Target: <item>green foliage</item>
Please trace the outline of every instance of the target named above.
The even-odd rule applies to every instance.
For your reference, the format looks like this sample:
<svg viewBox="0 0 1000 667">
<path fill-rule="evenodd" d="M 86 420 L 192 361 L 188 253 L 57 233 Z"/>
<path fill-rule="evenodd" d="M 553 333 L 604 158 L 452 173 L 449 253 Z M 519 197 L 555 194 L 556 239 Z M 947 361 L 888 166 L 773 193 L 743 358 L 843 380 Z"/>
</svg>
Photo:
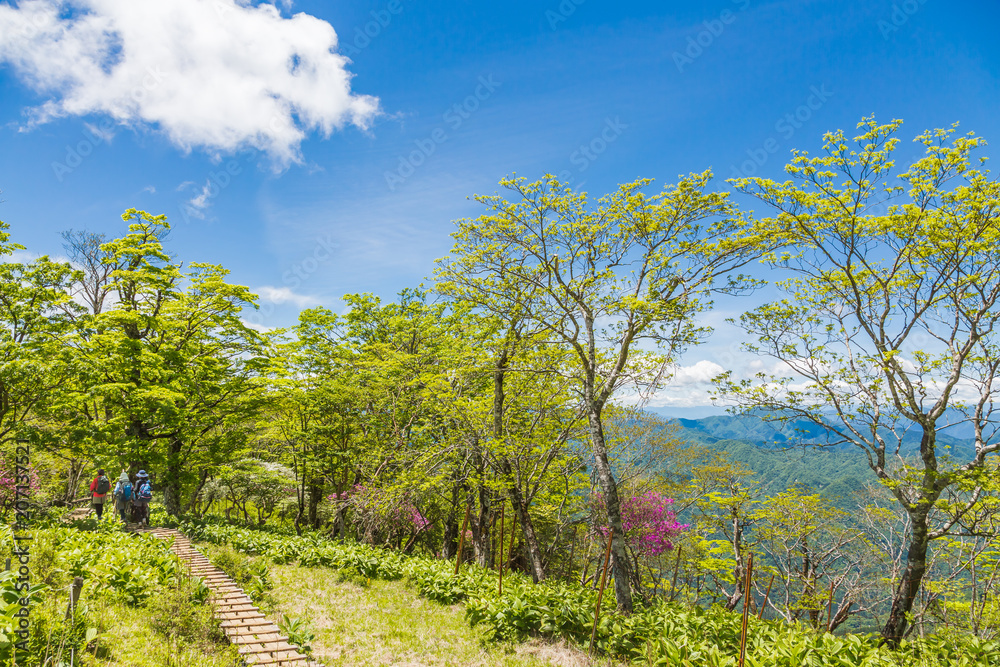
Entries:
<svg viewBox="0 0 1000 667">
<path fill-rule="evenodd" d="M 211 607 L 206 604 L 208 597 L 208 588 L 200 578 L 194 579 L 182 578 L 175 585 L 162 588 L 157 594 L 148 601 L 147 611 L 152 627 L 167 638 L 188 644 L 197 644 L 209 642 L 222 642 L 227 640 L 213 615 Z"/>
<path fill-rule="evenodd" d="M 244 557 L 234 548 L 223 546 L 217 550 L 210 557 L 211 562 L 225 572 L 255 603 L 269 606 L 270 600 L 268 594 L 273 588 L 266 565 L 262 560 Z"/>
<path fill-rule="evenodd" d="M 60 660 L 67 661 L 71 649 L 79 655 L 100 636 L 97 629 L 101 622 L 94 610 L 99 600 L 134 607 L 162 607 L 161 592 L 189 586 L 183 582 L 178 560 L 169 550 L 168 544 L 151 536 L 126 534 L 116 529 L 111 522 L 79 521 L 81 527 L 40 525 L 34 532 L 32 547 L 32 580 L 31 637 L 27 657 L 35 664 L 59 664 Z M 22 594 L 16 591 L 14 573 L 0 573 L 0 665 L 9 659 L 11 632 L 18 599 Z M 76 576 L 83 579 L 82 595 L 71 619 L 66 619 L 69 585 Z M 179 603 L 174 610 L 163 612 L 163 628 L 177 620 L 187 622 L 180 616 L 182 609 Z"/>
<path fill-rule="evenodd" d="M 406 577 L 424 597 L 449 605 L 464 601 L 469 622 L 484 627 L 488 636 L 498 640 L 514 640 L 535 637 L 562 637 L 582 646 L 588 643 L 593 622 L 597 591 L 566 582 L 548 581 L 537 584 L 517 572 L 505 575 L 503 597 L 497 595 L 497 573 L 471 565 L 465 566 L 457 577 L 453 574 L 454 563 L 351 543 L 337 544 L 313 536 L 297 537 L 208 524 L 181 524 L 194 539 L 229 544 L 234 550 L 270 558 L 270 553 L 299 560 L 302 565 L 331 567 L 375 578 L 391 580 Z M 956 665 L 1000 665 L 1000 641 L 983 641 L 970 636 L 952 637 L 938 635 L 903 643 L 896 652 L 880 645 L 877 635 L 834 635 L 816 631 L 802 624 L 757 619 L 751 615 L 747 664 L 756 667 L 855 667 L 897 667 L 902 664 L 936 667 Z M 741 615 L 716 606 L 705 608 L 657 602 L 626 616 L 618 613 L 607 599 L 598 624 L 596 644 L 601 652 L 643 665 L 735 666 L 739 643 Z"/>
<path fill-rule="evenodd" d="M 286 635 L 290 644 L 295 645 L 300 651 L 308 656 L 312 653 L 311 643 L 315 640 L 315 634 L 303 619 L 282 614 L 281 620 L 277 624 L 282 633 Z"/>
</svg>

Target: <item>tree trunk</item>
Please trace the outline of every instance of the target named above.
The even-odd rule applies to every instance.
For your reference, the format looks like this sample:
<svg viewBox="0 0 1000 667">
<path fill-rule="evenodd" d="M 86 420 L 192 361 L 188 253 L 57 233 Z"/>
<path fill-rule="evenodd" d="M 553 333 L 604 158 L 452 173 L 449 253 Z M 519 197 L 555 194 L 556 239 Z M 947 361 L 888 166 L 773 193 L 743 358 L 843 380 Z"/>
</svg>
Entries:
<svg viewBox="0 0 1000 667">
<path fill-rule="evenodd" d="M 72 457 L 69 462 L 70 464 L 64 497 L 65 506 L 71 506 L 72 502 L 76 497 L 77 490 L 80 484 L 80 480 L 84 471 L 84 461 Z"/>
<path fill-rule="evenodd" d="M 314 530 L 318 530 L 320 526 L 320 521 L 318 513 L 318 507 L 323 497 L 324 487 L 321 479 L 314 478 L 310 481 L 309 490 L 309 505 L 308 509 L 309 523 Z"/>
<path fill-rule="evenodd" d="M 187 513 L 191 513 L 194 509 L 199 499 L 199 497 L 208 479 L 208 468 L 203 468 L 200 476 L 199 483 L 191 496 L 185 511 Z"/>
<path fill-rule="evenodd" d="M 450 515 L 446 522 L 441 553 L 443 558 L 447 560 L 453 558 L 456 554 L 457 548 L 457 544 L 456 540 L 459 529 L 457 519 Z"/>
<path fill-rule="evenodd" d="M 517 519 L 521 529 L 525 553 L 526 562 L 535 584 L 545 579 L 545 573 L 540 548 L 530 515 L 519 486 L 515 484 L 510 487 L 511 500 L 517 515 Z"/>
<path fill-rule="evenodd" d="M 520 487 L 519 480 L 515 478 L 509 460 L 502 458 L 502 469 L 504 474 L 510 481 L 508 492 L 517 517 L 517 521 L 520 526 L 525 550 L 525 558 L 528 570 L 536 583 L 545 579 L 545 574 L 541 551 L 525 498 Z"/>
<path fill-rule="evenodd" d="M 441 552 L 442 557 L 446 559 L 451 559 L 457 554 L 457 539 L 459 528 L 457 514 L 457 509 L 460 497 L 462 497 L 462 490 L 460 485 L 453 486 L 452 495 L 451 509 L 446 520 L 443 535 L 443 542 Z"/>
<path fill-rule="evenodd" d="M 473 545 L 476 562 L 481 566 L 488 567 L 492 559 L 492 533 L 491 529 L 492 507 L 490 491 L 482 484 L 478 484 L 479 508 L 478 515 L 472 525 Z"/>
<path fill-rule="evenodd" d="M 588 423 L 590 427 L 595 469 L 604 498 L 612 535 L 611 562 L 611 572 L 614 579 L 616 600 L 618 608 L 622 613 L 631 614 L 633 607 L 629 574 L 629 564 L 625 546 L 623 525 L 621 515 L 617 484 L 610 467 L 607 454 L 607 446 L 604 438 L 600 407 L 591 401 L 588 412 Z"/>
<path fill-rule="evenodd" d="M 929 543 L 928 536 L 927 513 L 911 513 L 911 536 L 907 554 L 907 563 L 896 590 L 890 612 L 882 633 L 882 643 L 894 648 L 898 647 L 906 632 L 908 620 L 907 615 L 911 610 L 921 585 L 922 579 L 926 571 L 926 561 Z"/>
<path fill-rule="evenodd" d="M 169 441 L 166 472 L 163 478 L 163 489 L 165 509 L 170 516 L 178 516 L 181 511 L 182 451 L 183 444 L 178 438 L 173 438 Z"/>
</svg>

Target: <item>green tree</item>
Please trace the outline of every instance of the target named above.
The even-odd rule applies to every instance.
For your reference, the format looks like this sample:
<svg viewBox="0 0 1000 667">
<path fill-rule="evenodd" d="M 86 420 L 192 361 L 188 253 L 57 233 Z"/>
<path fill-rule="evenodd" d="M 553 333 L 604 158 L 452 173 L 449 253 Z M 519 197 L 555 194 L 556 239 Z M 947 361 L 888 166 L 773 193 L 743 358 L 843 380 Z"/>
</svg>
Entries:
<svg viewBox="0 0 1000 667">
<path fill-rule="evenodd" d="M 0 263 L 0 446 L 14 438 L 26 437 L 32 432 L 36 441 L 46 441 L 44 420 L 39 420 L 39 413 L 47 409 L 73 380 L 73 357 L 67 344 L 72 328 L 66 312 L 74 307 L 67 291 L 75 273 L 68 265 L 52 262 L 45 256 L 28 263 L 10 262 Z M 0 230 L 0 252 L 7 246 L 2 245 L 6 236 Z"/>
<path fill-rule="evenodd" d="M 164 252 L 161 240 L 170 227 L 165 218 L 130 208 L 122 217 L 130 223 L 128 235 L 101 246 L 107 261 L 118 267 L 110 275 L 115 305 L 79 319 L 77 343 L 83 370 L 78 396 L 68 415 L 80 433 L 87 433 L 90 442 L 103 448 L 100 455 L 109 469 L 120 460 L 161 470 L 156 480 L 170 514 L 181 512 L 183 485 L 201 475 L 203 484 L 209 468 L 247 448 L 248 431 L 263 399 L 262 377 L 269 369 L 265 340 L 239 320 L 242 308 L 254 305 L 255 297 L 247 288 L 226 283 L 227 271 L 220 266 L 194 263 L 186 273 Z"/>
<path fill-rule="evenodd" d="M 735 278 L 719 283 L 718 279 L 751 260 L 753 254 L 737 239 L 744 223 L 724 193 L 705 192 L 711 172 L 692 175 L 650 197 L 643 192 L 650 180 L 634 181 L 591 205 L 585 193 L 575 193 L 551 175 L 531 184 L 522 178 L 505 178 L 500 184 L 515 195 L 512 202 L 500 195 L 476 196 L 489 212 L 472 221 L 460 221 L 452 257 L 441 261 L 438 274 L 448 294 L 504 319 L 524 318 L 550 342 L 573 353 L 573 381 L 587 420 L 595 470 L 606 502 L 612 533 L 612 566 L 618 607 L 627 612 L 633 609 L 616 479 L 609 464 L 602 414 L 613 394 L 627 383 L 653 387 L 665 377 L 665 364 L 706 331 L 694 325 L 694 315 L 709 305 L 703 298 L 713 290 L 735 289 L 747 285 Z M 644 354 L 637 348 L 642 340 L 659 347 L 662 355 Z"/>
<path fill-rule="evenodd" d="M 819 628 L 824 608 L 832 599 L 838 601 L 826 623 L 828 630 L 835 629 L 848 619 L 851 614 L 866 610 L 865 606 L 867 589 L 873 584 L 868 564 L 873 556 L 861 530 L 850 526 L 848 513 L 833 506 L 817 494 L 809 494 L 796 487 L 761 501 L 753 512 L 759 548 L 767 557 L 762 570 L 771 569 L 777 585 L 769 601 L 787 621 L 798 621 L 804 613 L 813 627 Z"/>
<path fill-rule="evenodd" d="M 826 134 L 822 157 L 798 153 L 785 169 L 793 179 L 783 183 L 761 178 L 736 179 L 735 187 L 775 208 L 777 215 L 756 222 L 757 237 L 781 248 L 766 255 L 770 265 L 794 276 L 777 284 L 789 297 L 745 313 L 738 322 L 756 341 L 747 349 L 778 361 L 778 371 L 748 380 L 722 382 L 722 390 L 746 409 L 762 409 L 770 420 L 805 419 L 828 433 L 815 444 L 851 443 L 862 451 L 873 473 L 888 488 L 911 520 L 905 562 L 882 634 L 886 642 L 896 646 L 906 633 L 908 618 L 926 572 L 929 544 L 949 534 L 983 496 L 977 479 L 1000 444 L 995 428 L 996 376 L 1000 366 L 997 325 L 1000 312 L 1000 184 L 972 162 L 972 153 L 985 142 L 971 135 L 954 137 L 954 129 L 925 132 L 916 138 L 926 151 L 892 182 L 898 120 L 883 126 L 867 117 L 852 145 L 841 130 Z M 964 425 L 972 442 L 967 452 L 949 451 L 938 441 L 943 429 Z M 919 438 L 914 448 L 905 444 L 913 431 Z"/>
</svg>

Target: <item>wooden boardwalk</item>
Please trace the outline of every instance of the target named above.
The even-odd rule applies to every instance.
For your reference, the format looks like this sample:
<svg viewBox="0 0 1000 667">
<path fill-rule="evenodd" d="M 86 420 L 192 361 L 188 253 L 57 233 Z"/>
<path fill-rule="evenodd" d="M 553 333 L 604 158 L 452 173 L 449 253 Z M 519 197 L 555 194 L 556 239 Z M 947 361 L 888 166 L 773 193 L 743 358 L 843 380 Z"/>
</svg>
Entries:
<svg viewBox="0 0 1000 667">
<path fill-rule="evenodd" d="M 172 551 L 178 555 L 192 576 L 201 577 L 212 592 L 211 598 L 222 629 L 231 642 L 237 646 L 247 665 L 265 665 L 271 667 L 323 667 L 318 663 L 310 660 L 289 643 L 278 627 L 264 616 L 240 587 L 196 549 L 185 535 L 176 530 L 164 528 L 155 528 L 140 531 L 164 539 L 173 539 Z"/>
</svg>

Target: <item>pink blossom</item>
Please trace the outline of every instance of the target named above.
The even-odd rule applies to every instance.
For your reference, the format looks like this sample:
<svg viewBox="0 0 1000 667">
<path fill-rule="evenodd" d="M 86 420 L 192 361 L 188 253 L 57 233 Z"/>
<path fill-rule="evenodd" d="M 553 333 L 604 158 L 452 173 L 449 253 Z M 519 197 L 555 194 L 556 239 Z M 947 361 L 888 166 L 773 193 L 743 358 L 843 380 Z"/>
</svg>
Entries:
<svg viewBox="0 0 1000 667">
<path fill-rule="evenodd" d="M 16 474 L 17 470 L 16 463 L 0 457 L 0 519 L 5 520 L 17 500 L 17 490 L 18 482 Z M 27 493 L 32 494 L 40 488 L 39 476 L 35 469 L 29 467 L 27 472 L 28 476 Z"/>
<path fill-rule="evenodd" d="M 621 499 L 620 505 L 623 527 L 626 539 L 634 550 L 645 556 L 657 556 L 673 548 L 673 540 L 690 525 L 678 523 L 674 512 L 670 509 L 674 500 L 654 491 L 650 491 L 640 496 L 632 496 Z M 596 497 L 597 510 L 606 518 L 606 510 L 603 498 L 599 493 Z M 604 536 L 608 535 L 609 527 L 602 521 L 595 529 Z"/>
<path fill-rule="evenodd" d="M 354 508 L 359 514 L 362 522 L 369 523 L 380 529 L 411 531 L 419 532 L 433 523 L 422 515 L 415 505 L 405 494 L 401 498 L 382 489 L 369 489 L 361 485 L 356 485 L 347 491 L 330 494 L 327 498 L 331 501 L 344 503 Z"/>
</svg>

